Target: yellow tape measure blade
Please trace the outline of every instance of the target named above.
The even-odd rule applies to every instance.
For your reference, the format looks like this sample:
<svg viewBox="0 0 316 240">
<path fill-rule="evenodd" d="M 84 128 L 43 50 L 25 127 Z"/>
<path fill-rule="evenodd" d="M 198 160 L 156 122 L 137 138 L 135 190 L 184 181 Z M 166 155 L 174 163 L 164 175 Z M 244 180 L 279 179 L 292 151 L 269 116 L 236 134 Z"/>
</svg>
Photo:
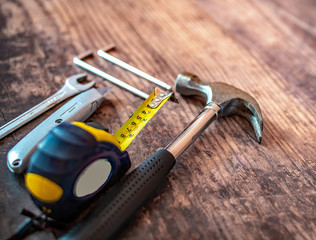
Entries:
<svg viewBox="0 0 316 240">
<path fill-rule="evenodd" d="M 122 126 L 114 135 L 114 136 L 118 141 L 121 146 L 122 151 L 125 150 L 137 135 L 147 123 L 158 111 L 166 101 L 170 98 L 173 93 L 167 93 L 158 88 L 156 88 L 142 104 L 133 114 Z"/>
</svg>

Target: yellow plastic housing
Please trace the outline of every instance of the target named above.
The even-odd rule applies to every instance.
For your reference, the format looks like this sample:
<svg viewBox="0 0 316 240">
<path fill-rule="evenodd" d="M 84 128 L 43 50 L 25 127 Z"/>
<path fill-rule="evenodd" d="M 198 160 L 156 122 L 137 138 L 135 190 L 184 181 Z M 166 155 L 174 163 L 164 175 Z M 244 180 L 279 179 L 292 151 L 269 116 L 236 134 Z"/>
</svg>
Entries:
<svg viewBox="0 0 316 240">
<path fill-rule="evenodd" d="M 109 133 L 103 130 L 97 129 L 86 124 L 82 122 L 72 122 L 72 124 L 77 126 L 85 130 L 94 136 L 97 141 L 104 141 L 109 142 L 113 144 L 119 148 L 121 151 L 121 147 L 119 143 L 114 136 L 113 136 Z"/>
<path fill-rule="evenodd" d="M 59 200 L 62 196 L 63 194 L 63 190 L 59 185 L 52 181 L 40 175 L 33 173 L 27 173 L 25 177 L 25 180 L 26 186 L 30 193 L 36 198 L 41 201 L 46 202 L 55 202 Z"/>
</svg>

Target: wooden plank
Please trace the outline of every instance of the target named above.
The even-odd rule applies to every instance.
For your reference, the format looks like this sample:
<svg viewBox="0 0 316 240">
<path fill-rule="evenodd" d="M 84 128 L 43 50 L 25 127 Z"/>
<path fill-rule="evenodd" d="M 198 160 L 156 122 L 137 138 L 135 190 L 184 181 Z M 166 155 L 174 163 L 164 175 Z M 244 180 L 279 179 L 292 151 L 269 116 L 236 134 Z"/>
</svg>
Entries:
<svg viewBox="0 0 316 240">
<path fill-rule="evenodd" d="M 316 137 L 315 116 L 315 82 L 316 10 L 314 2 L 309 0 L 272 1 L 232 0 L 215 1 L 211 0 L 147 1 L 99 1 L 52 0 L 48 1 L 5 1 L 0 6 L 0 125 L 4 124 L 55 92 L 61 87 L 68 76 L 83 71 L 72 64 L 72 57 L 89 49 L 95 50 L 113 42 L 117 48 L 113 55 L 172 85 L 178 73 L 188 71 L 195 73 L 205 82 L 218 81 L 226 82 L 242 89 L 257 98 L 263 113 L 264 123 L 263 143 L 259 145 L 255 142 L 253 131 L 243 118 L 236 117 L 218 120 L 178 159 L 164 186 L 130 223 L 118 238 L 131 239 L 316 239 L 315 151 Z M 205 104 L 200 98 L 180 98 L 180 105 L 166 104 L 139 135 L 128 149 L 134 168 L 158 149 L 166 145 L 200 112 Z M 0 228 L 0 238 L 5 240 L 24 219 L 18 212 L 24 207 L 38 213 L 23 185 L 23 178 L 15 176 L 6 168 L 6 154 L 13 146 L 37 125 L 57 109 L 56 107 L 0 141 L 0 153 L 3 164 L 0 168 Z M 133 111 L 141 104 L 142 100 L 116 87 L 108 97 L 106 102 L 90 119 L 106 126 L 113 134 L 125 122 Z M 95 58 L 88 61 L 113 75 L 148 93 L 152 91 L 153 85 L 99 58 Z M 55 239 L 52 233 L 33 234 L 32 239 Z M 90 74 L 89 79 L 95 79 L 98 87 L 112 85 Z"/>
</svg>

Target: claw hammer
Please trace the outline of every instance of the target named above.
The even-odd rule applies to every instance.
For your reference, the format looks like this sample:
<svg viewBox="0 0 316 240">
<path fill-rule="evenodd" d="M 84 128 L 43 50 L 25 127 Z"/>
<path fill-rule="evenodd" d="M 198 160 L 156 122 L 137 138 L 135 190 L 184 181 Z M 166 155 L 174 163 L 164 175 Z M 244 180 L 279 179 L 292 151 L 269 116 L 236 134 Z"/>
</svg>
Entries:
<svg viewBox="0 0 316 240">
<path fill-rule="evenodd" d="M 206 105 L 201 113 L 165 148 L 158 151 L 130 173 L 122 181 L 112 188 L 87 216 L 66 234 L 60 238 L 66 240 L 75 239 L 91 239 L 98 240 L 111 238 L 148 198 L 152 196 L 165 180 L 167 175 L 175 164 L 175 159 L 180 156 L 209 125 L 217 118 L 235 115 L 239 115 L 246 118 L 251 123 L 256 135 L 256 139 L 260 144 L 263 125 L 261 111 L 257 102 L 254 98 L 247 93 L 239 89 L 224 83 L 216 82 L 206 85 L 199 84 L 198 77 L 189 73 L 183 73 L 178 75 L 176 82 L 176 91 L 183 95 L 197 95 L 203 97 L 206 101 Z"/>
</svg>

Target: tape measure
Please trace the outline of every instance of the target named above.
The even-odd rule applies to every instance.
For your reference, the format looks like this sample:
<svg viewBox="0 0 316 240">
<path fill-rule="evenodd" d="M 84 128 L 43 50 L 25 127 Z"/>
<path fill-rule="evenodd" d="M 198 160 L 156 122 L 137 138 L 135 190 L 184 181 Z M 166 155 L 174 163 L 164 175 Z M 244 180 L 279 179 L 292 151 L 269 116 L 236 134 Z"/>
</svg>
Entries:
<svg viewBox="0 0 316 240">
<path fill-rule="evenodd" d="M 142 104 L 133 114 L 122 126 L 114 135 L 120 145 L 122 150 L 125 150 L 128 146 L 142 129 L 147 123 L 158 111 L 169 98 L 171 97 L 172 93 L 167 94 L 167 93 L 158 88 L 156 88 Z"/>
<path fill-rule="evenodd" d="M 63 221 L 69 221 L 76 217 L 87 204 L 102 190 L 118 181 L 128 170 L 131 165 L 130 159 L 128 153 L 124 151 L 141 130 L 147 123 L 158 111 L 167 100 L 171 97 L 172 93 L 166 93 L 156 88 L 144 102 L 113 136 L 97 126 L 80 122 L 75 122 L 71 123 L 63 122 L 50 131 L 48 135 L 39 143 L 37 149 L 31 157 L 30 162 L 25 178 L 25 184 L 34 202 L 38 208 L 48 216 L 56 220 Z"/>
</svg>

